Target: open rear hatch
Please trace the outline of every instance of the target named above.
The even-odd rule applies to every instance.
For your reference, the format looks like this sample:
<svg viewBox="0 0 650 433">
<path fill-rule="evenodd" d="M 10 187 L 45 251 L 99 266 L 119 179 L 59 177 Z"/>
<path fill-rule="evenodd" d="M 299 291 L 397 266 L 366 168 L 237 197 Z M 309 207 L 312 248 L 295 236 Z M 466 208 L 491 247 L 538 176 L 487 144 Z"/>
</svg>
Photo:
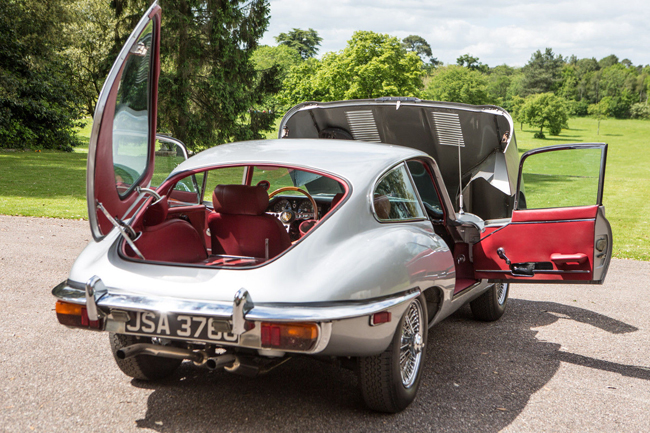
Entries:
<svg viewBox="0 0 650 433">
<path fill-rule="evenodd" d="M 399 145 L 418 149 L 432 156 L 438 163 L 448 193 L 456 205 L 459 194 L 458 149 L 460 145 L 463 192 L 466 209 L 484 219 L 503 218 L 510 216 L 516 188 L 516 179 L 519 159 L 512 119 L 506 111 L 496 106 L 475 106 L 455 103 L 424 101 L 414 98 L 391 98 L 371 100 L 360 100 L 329 102 L 306 102 L 295 106 L 285 115 L 280 126 L 279 138 L 319 138 L 350 139 Z"/>
</svg>

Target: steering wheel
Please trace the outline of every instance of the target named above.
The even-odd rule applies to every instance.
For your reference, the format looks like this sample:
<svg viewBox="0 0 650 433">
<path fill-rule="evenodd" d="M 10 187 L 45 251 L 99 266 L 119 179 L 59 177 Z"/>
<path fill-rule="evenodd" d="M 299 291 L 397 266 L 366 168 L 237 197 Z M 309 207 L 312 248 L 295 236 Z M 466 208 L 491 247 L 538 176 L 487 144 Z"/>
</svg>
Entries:
<svg viewBox="0 0 650 433">
<path fill-rule="evenodd" d="M 314 199 L 309 193 L 304 190 L 297 187 L 283 187 L 278 189 L 277 189 L 269 194 L 269 199 L 280 193 L 288 191 L 294 191 L 299 192 L 305 195 L 310 201 L 312 205 L 313 215 L 313 219 L 317 221 L 319 219 L 318 210 L 317 204 Z"/>
</svg>

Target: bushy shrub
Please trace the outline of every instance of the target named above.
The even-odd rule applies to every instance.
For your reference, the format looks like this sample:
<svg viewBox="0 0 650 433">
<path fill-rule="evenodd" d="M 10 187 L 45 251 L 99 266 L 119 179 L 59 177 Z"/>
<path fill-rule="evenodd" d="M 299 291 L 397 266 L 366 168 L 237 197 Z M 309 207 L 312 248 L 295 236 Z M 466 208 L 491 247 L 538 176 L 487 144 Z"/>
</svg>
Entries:
<svg viewBox="0 0 650 433">
<path fill-rule="evenodd" d="M 588 108 L 589 104 L 585 101 L 579 101 L 571 100 L 567 101 L 566 105 L 570 116 L 586 116 L 588 113 Z"/>
<path fill-rule="evenodd" d="M 645 103 L 634 103 L 630 108 L 631 118 L 638 119 L 650 119 L 650 106 Z"/>
</svg>

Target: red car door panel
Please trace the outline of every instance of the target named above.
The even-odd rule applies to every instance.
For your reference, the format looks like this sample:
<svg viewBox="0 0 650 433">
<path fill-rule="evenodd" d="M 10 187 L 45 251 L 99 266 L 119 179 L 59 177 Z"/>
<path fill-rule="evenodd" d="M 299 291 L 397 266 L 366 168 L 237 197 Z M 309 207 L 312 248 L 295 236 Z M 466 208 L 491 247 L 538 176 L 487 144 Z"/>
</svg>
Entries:
<svg viewBox="0 0 650 433">
<path fill-rule="evenodd" d="M 548 280 L 561 281 L 565 279 L 590 281 L 593 277 L 593 267 L 595 223 L 598 206 L 587 207 L 531 210 L 518 210 L 513 212 L 512 222 L 483 237 L 481 241 L 474 246 L 474 258 L 475 274 L 477 278 L 489 278 L 518 279 L 511 272 L 510 266 L 495 253 L 501 247 L 507 258 L 513 263 L 543 263 L 533 276 L 527 277 L 533 280 Z"/>
<path fill-rule="evenodd" d="M 481 233 L 481 239 L 472 247 L 474 275 L 477 279 L 487 279 L 495 281 L 581 283 L 603 283 L 611 257 L 612 245 L 611 227 L 605 217 L 602 199 L 607 145 L 602 143 L 552 146 L 533 150 L 522 156 L 518 181 L 517 197 L 522 197 L 521 203 L 516 203 L 510 221 L 502 226 L 488 227 Z M 524 169 L 524 162 L 533 155 L 532 162 Z M 522 193 L 524 178 L 526 183 L 528 195 Z M 534 209 L 526 209 L 526 201 Z M 557 207 L 568 204 L 573 206 Z"/>
</svg>

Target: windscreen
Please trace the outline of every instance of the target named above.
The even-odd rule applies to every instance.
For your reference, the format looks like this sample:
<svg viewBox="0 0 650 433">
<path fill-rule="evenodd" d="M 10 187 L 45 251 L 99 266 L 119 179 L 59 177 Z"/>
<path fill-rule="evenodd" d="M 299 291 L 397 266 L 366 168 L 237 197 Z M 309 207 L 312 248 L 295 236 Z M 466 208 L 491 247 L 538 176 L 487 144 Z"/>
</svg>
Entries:
<svg viewBox="0 0 650 433">
<path fill-rule="evenodd" d="M 268 181 L 270 185 L 269 191 L 274 191 L 280 188 L 292 186 L 302 188 L 312 195 L 319 195 L 323 196 L 328 195 L 333 195 L 344 192 L 342 185 L 334 179 L 315 173 L 301 170 L 281 167 L 259 166 L 254 166 L 252 180 L 251 184 L 254 185 L 261 181 Z"/>
</svg>

